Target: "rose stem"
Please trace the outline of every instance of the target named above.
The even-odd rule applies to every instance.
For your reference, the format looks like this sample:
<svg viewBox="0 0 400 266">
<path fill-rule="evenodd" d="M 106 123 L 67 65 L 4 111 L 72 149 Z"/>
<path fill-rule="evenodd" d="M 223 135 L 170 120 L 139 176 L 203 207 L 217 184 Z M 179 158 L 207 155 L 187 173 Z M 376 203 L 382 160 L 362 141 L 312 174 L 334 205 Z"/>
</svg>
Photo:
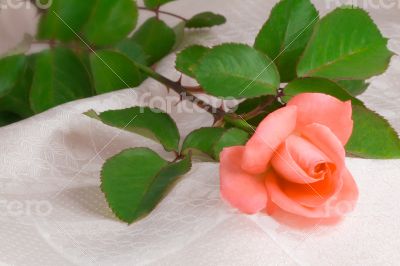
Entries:
<svg viewBox="0 0 400 266">
<path fill-rule="evenodd" d="M 138 7 L 138 9 L 143 10 L 144 10 L 156 13 L 157 14 L 163 14 L 167 15 L 180 19 L 184 21 L 188 21 L 189 20 L 179 15 L 165 11 L 164 11 L 157 9 L 152 9 L 144 7 Z"/>
<path fill-rule="evenodd" d="M 154 71 L 150 68 L 146 66 L 134 62 L 137 67 L 144 73 L 173 90 L 181 96 L 183 100 L 188 100 L 192 102 L 201 108 L 213 115 L 215 122 L 219 121 L 223 119 L 228 115 L 223 109 L 214 107 L 206 103 L 198 98 L 190 92 L 187 91 L 185 87 L 181 85 L 180 81 L 173 81 L 158 73 Z"/>
</svg>

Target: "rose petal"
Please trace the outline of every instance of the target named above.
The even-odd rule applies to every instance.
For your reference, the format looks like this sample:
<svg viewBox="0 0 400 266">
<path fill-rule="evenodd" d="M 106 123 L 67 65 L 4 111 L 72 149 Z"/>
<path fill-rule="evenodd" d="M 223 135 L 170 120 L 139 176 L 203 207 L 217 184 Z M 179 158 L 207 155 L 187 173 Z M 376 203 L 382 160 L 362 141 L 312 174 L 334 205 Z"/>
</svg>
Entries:
<svg viewBox="0 0 400 266">
<path fill-rule="evenodd" d="M 266 178 L 266 185 L 268 193 L 272 202 L 285 211 L 298 215 L 311 218 L 318 218 L 339 217 L 353 209 L 358 196 L 358 191 L 354 180 L 346 168 L 342 175 L 343 185 L 341 190 L 337 195 L 332 197 L 327 203 L 318 207 L 312 208 L 304 206 L 286 195 L 282 190 L 279 184 L 279 176 L 272 170 L 268 171 Z"/>
<path fill-rule="evenodd" d="M 255 133 L 249 141 L 247 142 L 241 166 L 246 171 L 253 174 L 260 174 L 266 171 L 269 163 L 274 153 L 279 146 L 293 131 L 295 129 L 297 113 L 295 105 L 290 107 L 284 107 L 268 115 L 259 125 Z"/>
<path fill-rule="evenodd" d="M 318 182 L 309 184 L 297 184 L 288 182 L 284 180 L 280 182 L 280 186 L 285 194 L 290 198 L 304 206 L 309 207 L 317 207 L 323 205 L 342 189 L 343 183 L 341 173 L 333 169 L 333 173 L 330 171 L 326 174 L 324 179 Z"/>
<path fill-rule="evenodd" d="M 354 210 L 358 197 L 359 193 L 358 188 L 354 179 L 349 171 L 345 168 L 342 175 L 343 185 L 341 190 L 335 198 L 330 202 L 329 206 L 331 206 L 329 209 L 329 214 L 331 217 L 335 217 L 341 216 L 345 214 Z"/>
<path fill-rule="evenodd" d="M 292 135 L 280 146 L 276 154 L 271 161 L 273 167 L 279 175 L 289 181 L 301 184 L 318 182 L 322 180 L 323 176 L 312 176 L 311 174 L 318 164 L 329 162 L 329 159 L 313 145 L 306 140 L 298 136 Z"/>
<path fill-rule="evenodd" d="M 244 146 L 236 146 L 234 147 L 224 148 L 220 156 L 220 188 L 222 196 L 232 205 L 245 213 L 251 214 L 259 212 L 266 207 L 267 201 L 267 195 L 263 176 L 255 176 L 244 171 L 240 167 L 243 155 L 245 149 Z"/>
<path fill-rule="evenodd" d="M 301 204 L 288 197 L 282 190 L 278 182 L 278 178 L 277 174 L 273 171 L 268 171 L 266 179 L 266 184 L 267 190 L 272 202 L 273 202 L 282 209 L 288 212 L 302 216 L 307 217 L 313 218 L 320 217 L 324 215 L 321 211 L 317 211 L 313 209 L 302 206 Z"/>
<path fill-rule="evenodd" d="M 349 139 L 351 135 L 353 127 L 351 101 L 343 102 L 329 95 L 318 93 L 303 93 L 294 97 L 288 102 L 288 106 L 298 106 L 297 126 L 297 130 L 301 131 L 303 127 L 313 123 L 323 124 L 332 130 L 332 132 L 336 135 L 343 145 L 345 145 Z"/>
<path fill-rule="evenodd" d="M 329 128 L 325 126 L 320 124 L 315 123 L 307 126 L 303 128 L 301 135 L 305 138 L 311 143 L 323 152 L 329 159 L 333 161 L 338 171 L 344 168 L 345 160 L 345 150 L 338 138 L 334 134 Z"/>
</svg>

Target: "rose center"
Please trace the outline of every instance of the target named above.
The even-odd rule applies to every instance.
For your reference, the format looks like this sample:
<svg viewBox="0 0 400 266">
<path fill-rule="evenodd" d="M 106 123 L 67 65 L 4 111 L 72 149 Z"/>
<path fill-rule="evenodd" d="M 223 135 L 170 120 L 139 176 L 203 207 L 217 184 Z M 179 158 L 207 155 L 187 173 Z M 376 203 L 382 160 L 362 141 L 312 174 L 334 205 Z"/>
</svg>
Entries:
<svg viewBox="0 0 400 266">
<path fill-rule="evenodd" d="M 314 178 L 319 179 L 324 179 L 326 176 L 331 174 L 335 169 L 335 168 L 334 164 L 326 162 L 319 162 L 321 163 L 317 163 L 313 168 L 311 172 L 311 176 Z"/>
</svg>

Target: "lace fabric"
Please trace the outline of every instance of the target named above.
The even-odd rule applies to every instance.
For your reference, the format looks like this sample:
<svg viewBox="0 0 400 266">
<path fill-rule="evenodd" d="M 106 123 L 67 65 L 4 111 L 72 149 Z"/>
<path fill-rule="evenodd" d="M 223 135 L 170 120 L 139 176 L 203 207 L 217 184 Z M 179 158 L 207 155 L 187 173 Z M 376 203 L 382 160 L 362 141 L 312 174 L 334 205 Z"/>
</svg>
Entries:
<svg viewBox="0 0 400 266">
<path fill-rule="evenodd" d="M 168 93 L 163 86 L 152 80 L 148 80 L 136 89 L 127 89 L 65 104 L 33 117 L 0 129 L 0 258 L 1 262 L 14 265 L 152 265 L 265 265 L 269 264 L 314 265 L 395 264 L 400 258 L 397 250 L 400 244 L 397 234 L 400 229 L 400 206 L 398 202 L 400 160 L 373 160 L 347 159 L 347 164 L 360 187 L 360 198 L 356 210 L 341 221 L 302 220 L 280 212 L 273 218 L 262 214 L 249 216 L 238 213 L 219 198 L 218 164 L 196 162 L 191 170 L 162 202 L 151 215 L 129 226 L 118 221 L 110 211 L 99 188 L 99 172 L 105 159 L 128 147 L 147 146 L 171 160 L 171 155 L 163 151 L 160 145 L 139 136 L 108 127 L 83 115 L 89 109 L 100 111 L 147 104 L 152 98 L 144 95 L 177 97 L 172 93 Z M 182 47 L 196 43 L 211 45 L 227 42 L 242 42 L 251 44 L 274 3 L 260 0 L 199 1 L 188 0 L 171 3 L 166 8 L 188 16 L 208 9 L 226 15 L 228 24 L 205 31 L 188 31 Z M 383 75 L 372 79 L 370 88 L 361 97 L 369 107 L 387 118 L 398 132 L 400 131 L 399 103 L 400 95 L 400 58 L 395 55 L 388 71 Z M 34 32 L 35 16 L 31 11 L 2 10 L 0 16 L 1 52 L 9 48 L 19 40 L 24 32 Z M 192 112 L 179 112 L 181 103 L 169 109 L 183 137 L 196 128 L 211 125 L 211 116 L 195 108 Z M 390 37 L 390 48 L 400 54 L 400 23 L 395 10 L 370 10 L 385 36 Z M 178 78 L 179 74 L 173 69 L 175 56 L 171 54 L 158 65 L 158 71 L 171 78 Z M 316 4 L 323 14 L 327 12 L 326 4 L 320 2 Z"/>
</svg>

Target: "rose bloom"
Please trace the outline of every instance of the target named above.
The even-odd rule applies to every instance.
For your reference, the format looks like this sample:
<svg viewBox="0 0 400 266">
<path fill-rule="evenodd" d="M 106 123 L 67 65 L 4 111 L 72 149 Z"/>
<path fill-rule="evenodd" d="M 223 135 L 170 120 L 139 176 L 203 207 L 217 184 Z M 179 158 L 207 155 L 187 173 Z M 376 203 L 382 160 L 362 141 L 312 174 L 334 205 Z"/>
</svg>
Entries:
<svg viewBox="0 0 400 266">
<path fill-rule="evenodd" d="M 344 146 L 350 138 L 353 126 L 351 102 L 343 102 L 329 95 L 317 93 L 304 93 L 293 97 L 286 106 L 268 115 L 259 125 L 254 134 L 245 146 L 237 146 L 225 148 L 220 155 L 220 188 L 222 197 L 234 207 L 245 213 L 252 214 L 266 209 L 269 214 L 276 206 L 289 213 L 305 217 L 316 218 L 338 217 L 353 209 L 358 196 L 358 190 L 353 178 L 345 166 L 345 153 Z"/>
</svg>

